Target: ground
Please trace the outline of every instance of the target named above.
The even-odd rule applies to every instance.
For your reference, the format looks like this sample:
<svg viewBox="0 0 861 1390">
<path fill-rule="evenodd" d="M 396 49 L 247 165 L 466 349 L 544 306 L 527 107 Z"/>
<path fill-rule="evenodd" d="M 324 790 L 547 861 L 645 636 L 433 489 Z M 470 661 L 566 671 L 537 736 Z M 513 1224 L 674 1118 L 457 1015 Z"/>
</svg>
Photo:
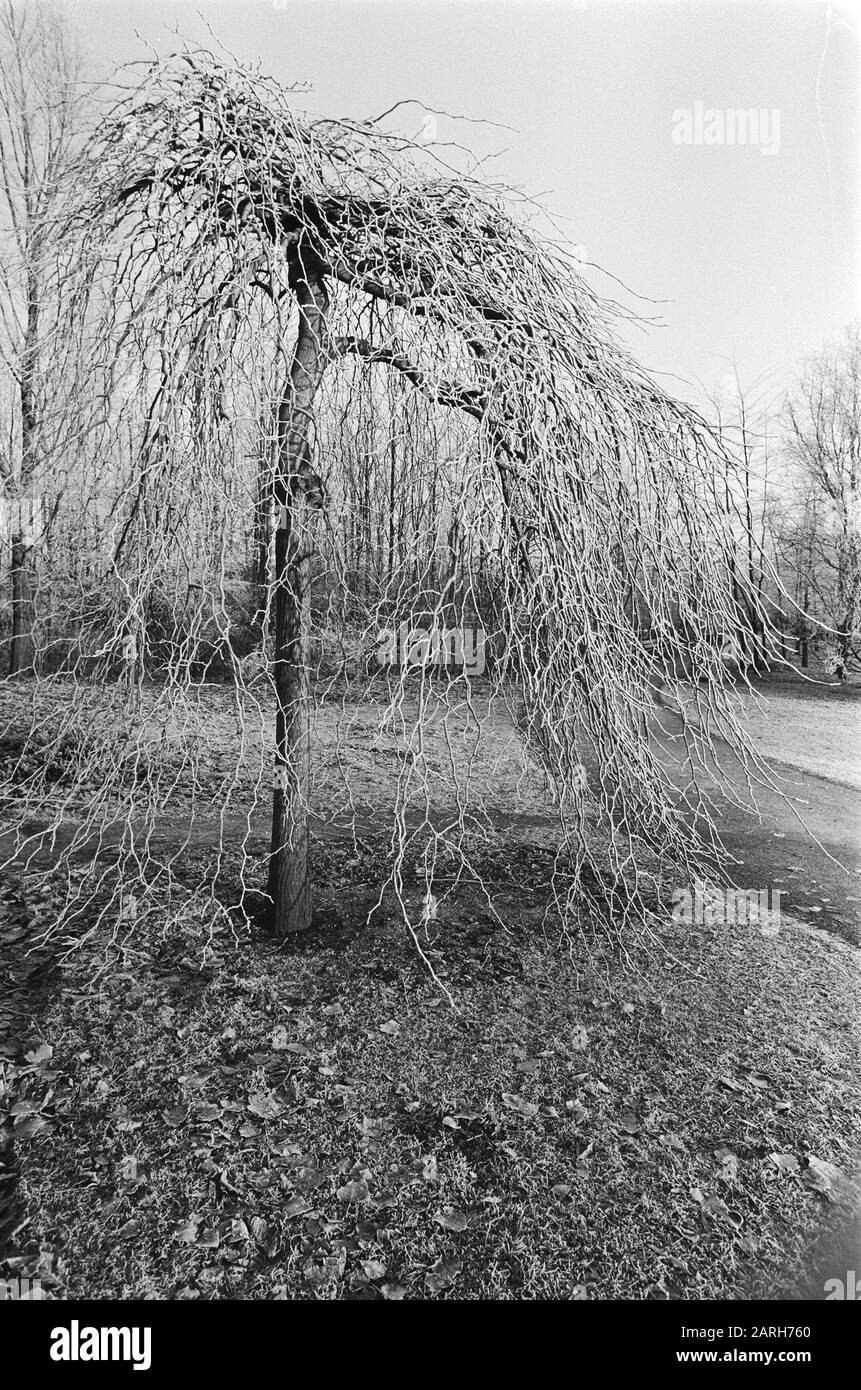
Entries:
<svg viewBox="0 0 861 1390">
<path fill-rule="evenodd" d="M 692 927 L 656 912 L 651 931 L 621 944 L 595 922 L 562 939 L 546 915 L 549 856 L 535 811 L 541 790 L 527 789 L 518 822 L 508 760 L 496 759 L 509 817 L 482 862 L 495 908 L 467 881 L 444 896 L 421 941 L 449 1002 L 420 960 L 387 896 L 368 922 L 381 842 L 329 834 L 316 845 L 316 874 L 328 924 L 283 946 L 258 931 L 219 931 L 204 952 L 193 910 L 166 936 L 148 919 L 113 952 L 96 936 L 68 955 L 20 949 L 52 914 L 51 898 L 23 880 L 9 888 L 0 938 L 11 977 L 2 1082 L 8 1119 L 5 1231 L 9 1273 L 37 1273 L 56 1296 L 212 1298 L 728 1298 L 816 1296 L 843 1256 L 858 1164 L 857 951 L 851 940 L 852 879 L 833 921 L 806 878 L 792 893 L 821 912 Z M 767 821 L 738 828 L 766 873 L 786 859 L 788 835 Z M 846 738 L 858 704 L 819 702 L 819 719 Z M 208 847 L 200 835 L 182 861 L 190 882 L 204 874 Z M 813 813 L 827 818 L 834 783 L 811 777 Z M 845 819 L 854 811 L 846 786 L 837 795 Z M 422 884 L 405 885 L 417 908 Z M 786 745 L 799 742 L 783 718 Z M 814 847 L 818 874 L 828 860 Z"/>
<path fill-rule="evenodd" d="M 774 681 L 756 683 L 751 693 L 741 693 L 751 738 L 766 757 L 847 787 L 861 790 L 861 740 L 859 736 L 861 688 L 857 683 L 842 685 L 827 684 L 824 679 L 808 680 L 795 675 Z"/>
</svg>

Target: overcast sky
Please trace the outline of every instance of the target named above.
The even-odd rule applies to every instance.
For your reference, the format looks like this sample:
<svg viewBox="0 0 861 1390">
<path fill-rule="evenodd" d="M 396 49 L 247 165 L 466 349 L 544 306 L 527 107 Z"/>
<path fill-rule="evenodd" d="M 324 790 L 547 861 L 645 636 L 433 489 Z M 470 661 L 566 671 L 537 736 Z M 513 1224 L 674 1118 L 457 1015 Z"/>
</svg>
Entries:
<svg viewBox="0 0 861 1390">
<path fill-rule="evenodd" d="M 649 369 L 719 388 L 734 356 L 745 384 L 769 372 L 775 387 L 788 379 L 795 364 L 858 312 L 859 38 L 861 19 L 857 6 L 688 0 L 683 3 L 604 3 L 575 0 L 115 0 L 65 0 L 98 71 L 145 53 L 142 39 L 164 53 L 177 46 L 171 30 L 212 47 L 206 25 L 241 61 L 257 61 L 276 78 L 312 86 L 302 104 L 327 115 L 376 116 L 399 98 L 514 128 L 467 127 L 439 117 L 437 139 L 468 139 L 489 162 L 491 174 L 540 195 L 587 257 L 647 300 L 641 309 L 664 323 L 633 340 L 637 354 Z M 757 143 L 732 142 L 731 110 L 761 111 Z M 637 304 L 604 275 L 592 280 L 600 292 Z M 418 133 L 426 115 L 418 105 L 401 116 L 404 128 Z"/>
</svg>

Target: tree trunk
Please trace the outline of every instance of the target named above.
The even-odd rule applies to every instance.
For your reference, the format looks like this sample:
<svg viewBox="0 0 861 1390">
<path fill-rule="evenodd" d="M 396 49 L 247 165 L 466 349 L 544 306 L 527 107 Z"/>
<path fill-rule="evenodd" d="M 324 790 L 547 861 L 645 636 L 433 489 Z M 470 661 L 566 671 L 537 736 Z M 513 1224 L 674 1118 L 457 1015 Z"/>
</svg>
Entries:
<svg viewBox="0 0 861 1390">
<path fill-rule="evenodd" d="M 271 448 L 262 442 L 257 464 L 257 472 L 251 542 L 252 546 L 251 580 L 254 596 L 254 612 L 251 626 L 255 639 L 265 645 L 265 614 L 269 582 L 270 542 L 272 522 L 273 483 L 271 463 Z"/>
<path fill-rule="evenodd" d="M 268 889 L 273 905 L 273 925 L 278 935 L 304 930 L 312 923 L 312 898 L 308 844 L 308 821 L 310 782 L 310 683 L 309 660 L 311 523 L 322 502 L 321 482 L 311 467 L 311 405 L 324 364 L 325 315 L 328 303 L 323 280 L 306 258 L 291 269 L 291 284 L 299 310 L 299 330 L 290 376 L 278 414 L 278 470 L 275 487 L 278 514 L 275 550 L 274 653 L 276 701 L 276 737 L 271 850 Z"/>
<path fill-rule="evenodd" d="M 39 303 L 38 286 L 34 272 L 30 269 L 27 276 L 27 322 L 21 359 L 19 398 L 21 421 L 21 471 L 18 491 L 19 525 L 11 546 L 11 590 L 12 626 L 9 656 L 9 676 L 17 676 L 32 670 L 34 663 L 34 646 L 33 635 L 34 619 L 30 570 L 30 552 L 32 547 L 28 540 L 28 530 L 32 534 L 35 520 L 34 509 L 39 503 L 32 496 L 32 484 L 35 471 L 37 422 L 36 409 L 36 381 L 38 366 Z M 29 509 L 29 518 L 25 521 L 25 509 Z"/>
<path fill-rule="evenodd" d="M 33 611 L 29 567 L 29 548 L 23 530 L 12 537 L 10 570 L 12 621 L 8 671 L 10 676 L 22 675 L 33 668 L 34 650 L 32 634 Z"/>
</svg>

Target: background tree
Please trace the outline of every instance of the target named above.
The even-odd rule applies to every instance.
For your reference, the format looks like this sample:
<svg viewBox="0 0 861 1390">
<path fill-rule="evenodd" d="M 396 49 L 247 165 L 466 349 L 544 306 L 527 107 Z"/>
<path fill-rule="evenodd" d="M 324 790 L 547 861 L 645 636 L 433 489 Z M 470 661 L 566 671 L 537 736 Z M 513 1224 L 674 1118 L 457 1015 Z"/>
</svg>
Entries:
<svg viewBox="0 0 861 1390">
<path fill-rule="evenodd" d="M 861 617 L 861 394 L 861 325 L 855 323 L 807 364 L 785 408 L 784 449 L 795 496 L 793 505 L 787 507 L 782 536 L 783 557 L 802 602 L 801 606 L 832 633 L 835 672 L 844 678 L 851 660 L 858 660 Z"/>
<path fill-rule="evenodd" d="M 48 458 L 56 465 L 58 437 L 70 435 L 67 353 L 77 336 L 64 334 L 64 281 L 60 226 L 72 151 L 81 134 L 84 101 L 80 84 L 80 56 L 63 18 L 48 5 L 17 6 L 6 0 L 0 9 L 0 356 L 5 378 L 1 386 L 5 437 L 0 455 L 5 522 L 10 534 L 9 577 L 10 584 L 8 670 L 15 675 L 32 668 L 34 656 L 34 556 L 45 544 L 52 504 L 39 476 Z M 56 497 L 61 470 L 55 468 L 52 485 Z"/>
<path fill-rule="evenodd" d="M 783 593 L 778 576 L 772 526 L 776 497 L 772 456 L 774 451 L 773 391 L 769 372 L 748 386 L 743 385 L 735 360 L 720 392 L 710 395 L 711 409 L 724 450 L 724 482 L 727 512 L 736 517 L 733 528 L 735 542 L 727 558 L 736 600 L 744 615 L 738 631 L 728 634 L 727 652 L 738 663 L 764 673 L 771 663 L 785 659 Z M 771 621 L 763 621 L 766 610 Z"/>
</svg>

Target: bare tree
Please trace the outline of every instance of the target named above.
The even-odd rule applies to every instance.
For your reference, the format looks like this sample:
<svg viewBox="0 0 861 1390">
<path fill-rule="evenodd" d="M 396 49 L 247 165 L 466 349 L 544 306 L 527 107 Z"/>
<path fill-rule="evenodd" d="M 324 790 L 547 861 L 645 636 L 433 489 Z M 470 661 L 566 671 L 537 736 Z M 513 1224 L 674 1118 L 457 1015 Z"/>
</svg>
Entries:
<svg viewBox="0 0 861 1390">
<path fill-rule="evenodd" d="M 703 418 L 665 395 L 616 344 L 612 311 L 587 288 L 578 262 L 532 226 L 538 212 L 514 193 L 484 184 L 378 121 L 312 119 L 278 84 L 195 51 L 152 66 L 121 98 L 90 144 L 80 176 L 78 259 L 103 285 L 98 332 L 109 431 L 129 442 L 129 465 L 115 489 L 114 526 L 100 609 L 83 625 L 80 660 L 59 726 L 46 690 L 40 726 L 97 751 L 101 787 L 67 852 L 103 843 L 110 823 L 144 892 L 159 818 L 181 776 L 193 787 L 195 815 L 203 813 L 197 761 L 209 718 L 200 674 L 217 655 L 231 675 L 239 734 L 236 769 L 217 806 L 222 854 L 228 808 L 251 764 L 242 856 L 263 787 L 273 788 L 267 888 L 279 933 L 305 929 L 312 917 L 309 817 L 333 811 L 311 805 L 312 716 L 331 718 L 322 652 L 334 626 L 341 651 L 378 642 L 381 630 L 436 624 L 446 611 L 484 631 L 496 658 L 480 701 L 463 666 L 436 684 L 428 667 L 431 636 L 420 637 L 386 685 L 379 728 L 398 727 L 405 746 L 392 794 L 386 878 L 420 947 L 403 877 L 411 855 L 432 888 L 440 854 L 478 875 L 470 847 L 483 822 L 476 760 L 495 702 L 515 708 L 557 791 L 559 840 L 554 900 L 566 921 L 586 900 L 643 917 L 646 866 L 672 861 L 689 874 L 716 854 L 709 787 L 722 775 L 713 740 L 728 741 L 753 776 L 766 776 L 735 717 L 734 693 L 721 660 L 727 632 L 743 631 L 758 603 L 743 567 L 732 583 L 725 558 L 735 542 L 719 441 Z M 274 656 L 253 685 L 236 654 L 235 543 L 260 499 L 260 421 L 275 418 L 270 453 L 275 527 L 268 540 L 264 622 L 274 633 Z M 656 652 L 667 674 L 687 767 L 682 798 L 650 725 Z M 435 720 L 458 716 L 475 734 L 462 761 L 446 731 L 442 759 L 428 754 Z M 379 685 L 359 683 L 345 656 L 337 668 L 357 701 L 379 708 Z M 124 669 L 154 683 L 136 707 L 115 675 Z M 343 805 L 356 826 L 356 801 L 348 767 Z M 123 756 L 107 744 L 121 717 Z M 116 447 L 101 449 L 117 478 Z"/>
<path fill-rule="evenodd" d="M 734 525 L 735 543 L 727 558 L 737 604 L 745 614 L 731 644 L 736 662 L 762 670 L 772 661 L 781 662 L 785 655 L 779 629 L 784 617 L 769 521 L 773 512 L 772 427 L 772 389 L 767 374 L 747 386 L 743 384 L 734 359 L 726 389 L 709 397 L 724 450 L 726 511 L 737 518 Z M 772 623 L 764 622 L 765 611 L 771 611 Z"/>
<path fill-rule="evenodd" d="M 3 386 L 7 416 L 6 448 L 0 458 L 5 509 L 10 521 L 11 636 L 9 646 L 9 674 L 21 674 L 33 667 L 32 556 L 45 524 L 44 499 L 34 488 L 64 393 L 58 387 L 60 363 L 66 347 L 59 330 L 63 289 L 58 238 L 59 217 L 82 105 L 79 56 L 61 15 L 46 5 L 18 5 L 6 0 L 0 11 L 0 358 L 8 378 Z"/>
<path fill-rule="evenodd" d="M 796 483 L 801 513 L 795 519 L 794 560 L 805 600 L 805 612 L 813 608 L 824 628 L 830 629 L 836 648 L 835 673 L 844 679 L 851 656 L 856 655 L 861 625 L 861 324 L 855 323 L 807 364 L 785 411 L 785 452 Z"/>
</svg>

